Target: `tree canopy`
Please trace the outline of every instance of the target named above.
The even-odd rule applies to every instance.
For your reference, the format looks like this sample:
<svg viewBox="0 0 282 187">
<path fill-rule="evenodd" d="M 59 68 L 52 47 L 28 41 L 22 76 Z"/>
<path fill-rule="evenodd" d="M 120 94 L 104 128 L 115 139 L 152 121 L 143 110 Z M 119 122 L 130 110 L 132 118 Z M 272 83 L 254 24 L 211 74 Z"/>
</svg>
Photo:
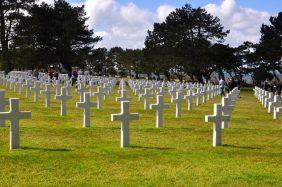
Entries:
<svg viewBox="0 0 282 187">
<path fill-rule="evenodd" d="M 0 57 L 1 69 L 8 71 L 15 69 L 27 69 L 57 67 L 70 72 L 73 66 L 90 69 L 93 74 L 100 75 L 113 75 L 130 76 L 135 75 L 137 79 L 139 74 L 149 74 L 153 73 L 159 77 L 163 73 L 169 80 L 172 75 L 182 80 L 184 76 L 189 77 L 193 80 L 203 82 L 203 79 L 209 80 L 212 74 L 216 72 L 222 77 L 228 75 L 241 77 L 245 74 L 253 74 L 255 78 L 264 79 L 270 75 L 276 76 L 277 72 L 282 73 L 282 12 L 270 18 L 270 24 L 262 24 L 261 29 L 261 40 L 256 44 L 247 41 L 237 47 L 232 47 L 224 43 L 229 33 L 222 25 L 219 18 L 212 15 L 202 8 L 194 8 L 188 4 L 176 9 L 168 15 L 162 23 L 154 23 L 153 29 L 148 31 L 143 49 L 124 49 L 118 46 L 110 49 L 94 47 L 102 38 L 95 36 L 94 31 L 86 25 L 87 17 L 83 6 L 73 6 L 64 0 L 56 0 L 53 5 L 43 3 L 39 5 L 33 0 L 2 0 L 0 4 Z"/>
<path fill-rule="evenodd" d="M 61 64 L 67 71 L 71 71 L 71 66 L 79 66 L 83 67 L 88 56 L 93 49 L 95 44 L 101 39 L 98 37 L 94 37 L 93 31 L 88 28 L 86 24 L 87 17 L 83 6 L 79 7 L 72 7 L 70 4 L 63 0 L 57 0 L 52 6 L 44 3 L 40 5 L 35 5 L 29 10 L 29 15 L 21 19 L 16 30 L 17 34 L 14 45 L 17 46 L 17 51 L 21 54 L 27 54 L 20 64 L 24 63 L 29 67 L 39 66 L 42 67 L 48 67 L 48 65 Z"/>
</svg>

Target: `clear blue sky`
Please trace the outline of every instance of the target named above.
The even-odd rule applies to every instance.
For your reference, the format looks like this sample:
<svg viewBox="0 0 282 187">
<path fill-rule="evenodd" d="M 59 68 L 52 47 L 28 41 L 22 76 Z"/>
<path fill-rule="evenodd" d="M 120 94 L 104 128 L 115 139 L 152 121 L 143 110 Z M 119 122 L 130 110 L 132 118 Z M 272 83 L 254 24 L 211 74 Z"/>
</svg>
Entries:
<svg viewBox="0 0 282 187">
<path fill-rule="evenodd" d="M 130 2 L 132 2 L 140 7 L 145 8 L 151 10 L 155 10 L 159 5 L 164 4 L 168 4 L 173 5 L 177 7 L 180 7 L 187 3 L 192 5 L 194 7 L 203 6 L 209 3 L 214 3 L 218 4 L 223 0 L 116 0 L 121 4 L 126 4 Z M 266 11 L 270 13 L 271 14 L 275 14 L 281 11 L 282 11 L 282 0 L 238 0 L 236 1 L 239 6 L 242 6 L 252 8 L 261 11 Z M 84 2 L 84 0 L 69 0 L 69 2 L 74 2 L 78 3 L 80 2 Z"/>
</svg>

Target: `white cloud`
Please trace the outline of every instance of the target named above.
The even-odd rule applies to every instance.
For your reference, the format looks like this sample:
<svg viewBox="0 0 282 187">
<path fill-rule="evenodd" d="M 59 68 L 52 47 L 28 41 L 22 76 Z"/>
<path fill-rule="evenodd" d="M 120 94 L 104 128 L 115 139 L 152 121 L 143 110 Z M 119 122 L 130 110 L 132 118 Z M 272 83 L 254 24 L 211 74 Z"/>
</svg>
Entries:
<svg viewBox="0 0 282 187">
<path fill-rule="evenodd" d="M 158 8 L 157 12 L 152 12 L 148 10 L 140 8 L 133 3 L 131 3 L 124 5 L 119 4 L 116 0 L 86 0 L 85 5 L 86 13 L 89 18 L 88 23 L 89 27 L 94 29 L 96 35 L 102 36 L 103 40 L 97 44 L 100 47 L 106 47 L 108 48 L 116 46 L 120 46 L 124 48 L 140 48 L 144 47 L 145 38 L 147 34 L 147 30 L 153 28 L 153 22 L 161 21 L 173 10 L 172 6 L 167 5 L 163 5 Z"/>
<path fill-rule="evenodd" d="M 98 47 L 105 47 L 109 48 L 115 46 L 120 46 L 124 48 L 140 48 L 144 47 L 144 43 L 148 28 L 152 30 L 154 22 L 160 22 L 164 21 L 168 14 L 174 10 L 174 6 L 167 4 L 161 5 L 153 12 L 139 7 L 133 3 L 125 4 L 118 3 L 118 0 L 85 0 L 84 4 L 87 15 L 89 19 L 87 23 L 89 27 L 94 29 L 95 35 L 103 37 L 102 41 L 98 43 Z M 239 45 L 248 40 L 255 43 L 259 41 L 260 35 L 260 27 L 262 23 L 267 23 L 270 16 L 270 14 L 266 12 L 262 12 L 249 8 L 242 7 L 237 5 L 235 0 L 222 0 L 221 4 L 209 4 L 203 7 L 211 14 L 219 17 L 223 26 L 230 31 L 230 33 L 227 38 L 226 42 L 233 46 Z M 53 3 L 53 0 L 38 0 L 41 2 Z"/>
<path fill-rule="evenodd" d="M 222 25 L 227 29 L 231 31 L 227 38 L 226 43 L 228 43 L 232 46 L 237 46 L 241 44 L 245 41 L 250 41 L 255 43 L 259 41 L 260 37 L 260 28 L 263 23 L 268 23 L 269 18 L 270 14 L 266 12 L 262 12 L 249 8 L 242 7 L 237 5 L 235 0 L 223 0 L 221 4 L 209 4 L 204 7 L 208 12 L 220 18 Z"/>
<path fill-rule="evenodd" d="M 54 2 L 54 0 L 38 0 L 37 3 L 40 4 L 44 2 L 48 4 L 53 4 Z"/>
<path fill-rule="evenodd" d="M 173 11 L 175 10 L 175 7 L 170 5 L 162 5 L 158 7 L 157 10 L 157 17 L 159 22 L 161 22 L 165 21 L 166 17 Z"/>
</svg>

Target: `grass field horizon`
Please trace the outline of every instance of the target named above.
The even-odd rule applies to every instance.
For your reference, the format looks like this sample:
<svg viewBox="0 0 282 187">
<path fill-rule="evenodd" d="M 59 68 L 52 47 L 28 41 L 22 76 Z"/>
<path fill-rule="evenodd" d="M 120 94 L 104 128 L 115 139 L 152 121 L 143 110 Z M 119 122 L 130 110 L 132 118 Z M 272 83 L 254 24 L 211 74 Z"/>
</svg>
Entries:
<svg viewBox="0 0 282 187">
<path fill-rule="evenodd" d="M 197 107 L 193 105 L 193 111 L 187 111 L 187 104 L 183 104 L 182 117 L 178 119 L 175 118 L 175 105 L 169 102 L 169 96 L 166 97 L 166 102 L 170 104 L 170 109 L 164 111 L 164 129 L 155 129 L 155 111 L 143 111 L 143 102 L 137 102 L 137 97 L 130 93 L 133 100 L 130 105 L 130 111 L 139 113 L 141 119 L 130 124 L 130 148 L 120 149 L 120 122 L 110 122 L 110 114 L 120 113 L 120 103 L 115 101 L 117 94 L 117 86 L 104 103 L 102 110 L 91 109 L 91 128 L 87 129 L 83 128 L 82 122 L 83 110 L 75 108 L 75 104 L 79 99 L 79 95 L 72 90 L 73 99 L 67 105 L 67 117 L 60 117 L 60 103 L 52 98 L 51 109 L 44 108 L 44 96 L 40 95 L 40 100 L 37 104 L 33 102 L 33 93 L 29 99 L 10 90 L 0 85 L 0 89 L 5 89 L 7 98 L 17 97 L 21 99 L 20 104 L 21 110 L 32 111 L 32 119 L 20 121 L 21 150 L 9 151 L 9 122 L 5 128 L 0 128 L 0 185 L 54 185 L 59 186 L 70 185 L 121 186 L 154 186 L 217 185 L 282 185 L 282 117 L 278 120 L 273 120 L 271 115 L 257 100 L 250 89 L 243 89 L 240 97 L 236 104 L 229 127 L 222 132 L 223 146 L 215 148 L 212 147 L 212 123 L 204 123 L 204 115 L 213 114 L 213 104 L 220 102 L 220 96 Z M 155 103 L 155 99 L 151 99 L 150 103 Z"/>
</svg>

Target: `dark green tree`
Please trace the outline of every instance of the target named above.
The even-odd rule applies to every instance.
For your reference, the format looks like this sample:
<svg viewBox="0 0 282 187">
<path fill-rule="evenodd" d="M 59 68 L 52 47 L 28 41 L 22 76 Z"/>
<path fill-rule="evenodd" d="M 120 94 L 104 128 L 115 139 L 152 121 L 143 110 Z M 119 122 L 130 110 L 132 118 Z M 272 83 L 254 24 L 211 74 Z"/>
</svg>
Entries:
<svg viewBox="0 0 282 187">
<path fill-rule="evenodd" d="M 107 58 L 108 52 L 109 51 L 105 48 L 99 48 L 94 50 L 93 50 L 88 60 L 90 68 L 94 74 L 99 75 L 105 75 L 106 69 L 107 69 L 106 64 L 107 66 L 107 62 L 108 56 Z"/>
<path fill-rule="evenodd" d="M 239 54 L 236 48 L 233 48 L 228 45 L 220 44 L 214 44 L 210 49 L 211 53 L 210 57 L 212 62 L 210 67 L 211 69 L 211 71 L 218 72 L 219 75 L 224 78 L 225 76 L 225 72 L 229 74 L 232 77 L 237 74 L 239 74 L 241 67 L 242 64 L 239 58 Z"/>
<path fill-rule="evenodd" d="M 184 72 L 191 77 L 195 77 L 198 81 L 202 81 L 202 77 L 208 78 L 211 73 L 210 68 L 210 61 L 209 57 L 210 53 L 210 47 L 215 43 L 219 43 L 223 42 L 229 31 L 224 31 L 219 19 L 209 14 L 203 8 L 193 8 L 189 5 L 185 5 L 184 7 L 177 9 L 171 13 L 169 15 L 163 23 L 155 23 L 153 31 L 148 31 L 148 35 L 145 42 L 147 63 L 149 63 L 151 67 L 157 67 L 157 69 L 152 69 L 152 71 L 162 71 L 158 73 L 163 73 L 171 69 L 177 69 L 177 72 Z M 163 65 L 163 68 L 159 67 Z"/>
<path fill-rule="evenodd" d="M 256 51 L 255 54 L 257 58 L 256 64 L 260 66 L 258 67 L 265 69 L 270 72 L 275 76 L 275 72 L 276 70 L 282 73 L 282 12 L 280 12 L 277 17 L 271 17 L 269 21 L 270 21 L 270 25 L 267 25 L 263 24 L 261 28 L 261 38 L 259 43 L 256 47 Z"/>
<path fill-rule="evenodd" d="M 13 69 L 12 62 L 12 55 L 13 57 L 11 50 L 10 43 L 12 43 L 13 36 L 15 35 L 15 28 L 19 23 L 19 21 L 25 16 L 24 12 L 29 10 L 32 5 L 34 4 L 35 0 L 1 0 L 0 3 L 0 34 L 1 56 L 1 62 L 2 62 L 1 66 L 6 72 L 11 70 Z"/>
<path fill-rule="evenodd" d="M 20 21 L 20 25 L 17 28 L 17 38 L 15 44 L 19 49 L 19 51 L 32 51 L 30 58 L 23 58 L 31 62 L 35 60 L 39 67 L 46 67 L 52 64 L 61 64 L 70 73 L 72 66 L 80 66 L 82 67 L 86 65 L 86 61 L 91 53 L 95 45 L 101 38 L 97 37 L 93 37 L 93 31 L 89 29 L 86 23 L 87 19 L 85 11 L 83 6 L 72 7 L 69 3 L 64 0 L 56 0 L 52 6 L 44 3 L 40 5 L 34 5 L 29 12 L 29 16 Z M 34 67 L 33 62 L 32 65 Z"/>
</svg>

